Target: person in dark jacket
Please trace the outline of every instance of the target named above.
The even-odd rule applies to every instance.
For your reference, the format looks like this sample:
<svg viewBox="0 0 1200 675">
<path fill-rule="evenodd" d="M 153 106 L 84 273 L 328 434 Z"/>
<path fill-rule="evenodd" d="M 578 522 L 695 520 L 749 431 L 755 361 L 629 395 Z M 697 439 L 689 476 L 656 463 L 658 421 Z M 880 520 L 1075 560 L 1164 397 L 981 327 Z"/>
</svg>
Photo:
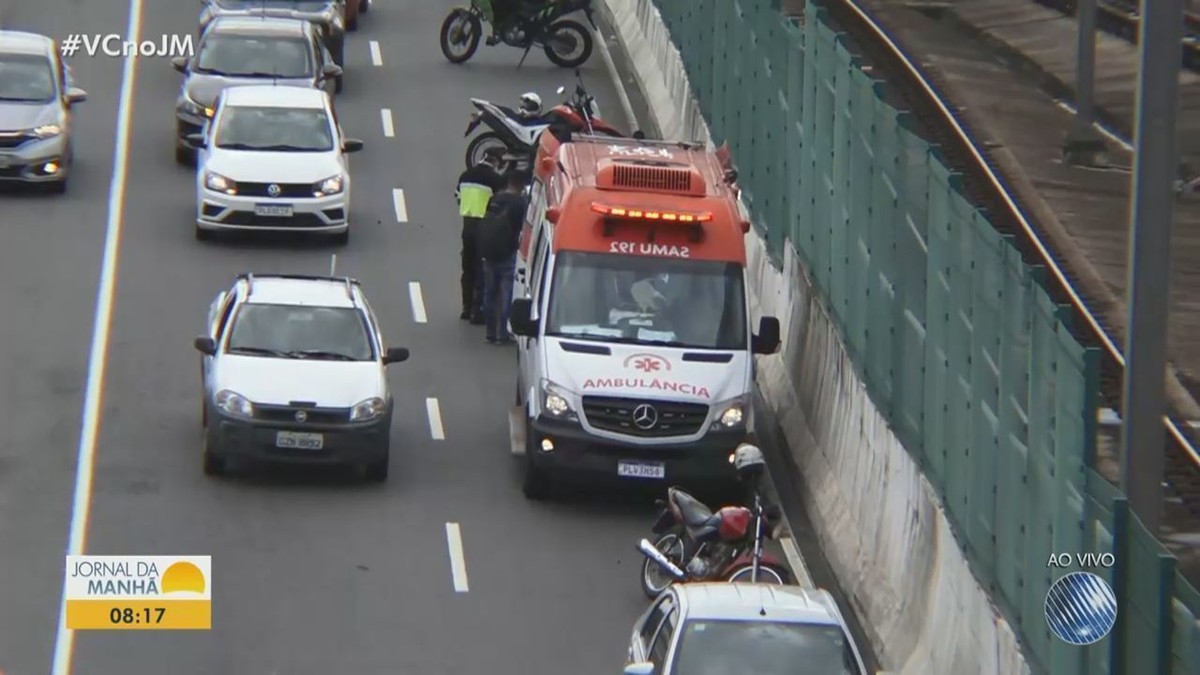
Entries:
<svg viewBox="0 0 1200 675">
<path fill-rule="evenodd" d="M 507 326 L 512 297 L 513 280 L 520 235 L 527 207 L 527 201 L 523 193 L 525 182 L 523 177 L 514 172 L 508 175 L 506 188 L 491 199 L 488 211 L 479 229 L 479 248 L 483 263 L 484 288 L 482 305 L 488 343 L 502 345 L 512 342 Z"/>
<path fill-rule="evenodd" d="M 486 212 L 493 194 L 503 189 L 505 181 L 497 169 L 503 156 L 503 149 L 495 148 L 488 152 L 481 163 L 465 171 L 460 175 L 455 193 L 463 221 L 461 259 L 461 277 L 462 311 L 459 317 L 476 325 L 483 325 L 482 303 L 483 287 L 482 262 L 478 252 L 477 242 L 479 225 Z"/>
</svg>

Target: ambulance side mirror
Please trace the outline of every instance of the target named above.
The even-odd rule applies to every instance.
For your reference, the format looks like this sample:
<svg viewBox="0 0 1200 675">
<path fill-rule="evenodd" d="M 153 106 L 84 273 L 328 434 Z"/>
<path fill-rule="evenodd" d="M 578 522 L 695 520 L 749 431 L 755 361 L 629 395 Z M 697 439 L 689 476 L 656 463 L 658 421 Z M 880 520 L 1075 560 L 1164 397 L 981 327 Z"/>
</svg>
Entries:
<svg viewBox="0 0 1200 675">
<path fill-rule="evenodd" d="M 532 300 L 528 298 L 519 298 L 513 300 L 510 311 L 509 319 L 513 334 L 524 337 L 536 337 L 538 329 L 537 321 L 532 318 Z"/>
<path fill-rule="evenodd" d="M 779 350 L 780 345 L 781 335 L 780 325 L 778 319 L 774 317 L 761 317 L 758 332 L 753 336 L 752 345 L 752 351 L 756 354 L 772 354 Z"/>
</svg>

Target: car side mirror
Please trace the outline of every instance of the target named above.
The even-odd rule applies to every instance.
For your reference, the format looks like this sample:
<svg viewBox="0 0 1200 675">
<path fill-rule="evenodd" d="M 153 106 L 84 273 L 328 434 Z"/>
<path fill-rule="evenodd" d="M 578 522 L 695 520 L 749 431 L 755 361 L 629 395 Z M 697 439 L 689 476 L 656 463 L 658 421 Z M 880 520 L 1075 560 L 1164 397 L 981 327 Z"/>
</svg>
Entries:
<svg viewBox="0 0 1200 675">
<path fill-rule="evenodd" d="M 384 364 L 400 363 L 408 360 L 410 356 L 410 351 L 406 348 L 393 347 L 387 349 L 383 359 Z"/>
<path fill-rule="evenodd" d="M 322 69 L 322 75 L 326 78 L 335 78 L 343 75 L 343 68 L 337 65 L 338 64 L 326 64 Z"/>
<path fill-rule="evenodd" d="M 184 140 L 191 148 L 200 149 L 206 147 L 206 141 L 204 135 L 200 133 L 193 133 L 185 136 Z"/>
<path fill-rule="evenodd" d="M 623 671 L 624 675 L 654 675 L 654 664 L 650 662 L 639 662 L 626 665 Z"/>
<path fill-rule="evenodd" d="M 206 336 L 200 336 L 194 339 L 194 346 L 197 351 L 207 356 L 213 356 L 216 352 L 216 346 L 213 338 Z"/>
<path fill-rule="evenodd" d="M 342 145 L 342 150 L 346 153 L 354 153 L 362 150 L 364 146 L 363 140 L 353 139 L 344 139 Z"/>
<path fill-rule="evenodd" d="M 756 354 L 772 354 L 779 350 L 780 344 L 780 325 L 778 319 L 774 317 L 762 317 L 760 320 L 759 330 L 752 340 L 752 351 Z"/>
<path fill-rule="evenodd" d="M 87 100 L 87 92 L 77 87 L 69 87 L 65 96 L 67 104 L 69 105 L 82 102 Z"/>
<path fill-rule="evenodd" d="M 171 64 L 174 70 L 181 73 L 185 73 L 187 71 L 188 59 L 182 56 L 178 56 L 171 59 Z"/>
<path fill-rule="evenodd" d="M 532 311 L 533 309 L 532 300 L 528 298 L 519 298 L 512 301 L 509 318 L 513 332 L 518 336 L 529 337 L 536 337 L 538 328 L 537 322 L 532 317 Z"/>
</svg>

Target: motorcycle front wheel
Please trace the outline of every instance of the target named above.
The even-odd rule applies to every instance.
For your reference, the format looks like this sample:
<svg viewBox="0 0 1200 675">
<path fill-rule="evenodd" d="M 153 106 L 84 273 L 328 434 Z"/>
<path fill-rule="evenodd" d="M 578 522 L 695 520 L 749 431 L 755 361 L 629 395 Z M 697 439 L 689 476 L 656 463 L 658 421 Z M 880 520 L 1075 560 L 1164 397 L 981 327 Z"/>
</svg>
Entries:
<svg viewBox="0 0 1200 675">
<path fill-rule="evenodd" d="M 584 64 L 591 56 L 594 46 L 592 35 L 584 25 L 572 20 L 562 20 L 551 25 L 546 31 L 544 50 L 548 59 L 556 65 L 565 68 L 575 68 Z"/>
<path fill-rule="evenodd" d="M 442 53 L 451 63 L 460 64 L 470 59 L 478 49 L 483 31 L 482 21 L 478 15 L 465 8 L 454 8 L 446 18 L 441 26 L 439 39 Z"/>
<path fill-rule="evenodd" d="M 649 558 L 644 558 L 641 573 L 641 587 L 647 598 L 654 599 L 676 581 L 674 577 Z M 668 533 L 661 536 L 654 542 L 654 546 L 676 565 L 682 565 L 683 543 L 676 533 Z"/>
<path fill-rule="evenodd" d="M 508 146 L 496 132 L 488 131 L 478 135 L 473 138 L 466 149 L 465 158 L 466 167 L 469 169 L 481 163 L 488 150 L 494 148 L 498 148 L 506 152 L 508 151 Z"/>
<path fill-rule="evenodd" d="M 787 573 L 769 565 L 760 565 L 758 572 L 758 583 L 763 583 L 779 585 L 786 585 Z M 752 583 L 753 575 L 753 568 L 750 564 L 739 568 L 729 575 L 728 580 L 731 583 Z"/>
</svg>

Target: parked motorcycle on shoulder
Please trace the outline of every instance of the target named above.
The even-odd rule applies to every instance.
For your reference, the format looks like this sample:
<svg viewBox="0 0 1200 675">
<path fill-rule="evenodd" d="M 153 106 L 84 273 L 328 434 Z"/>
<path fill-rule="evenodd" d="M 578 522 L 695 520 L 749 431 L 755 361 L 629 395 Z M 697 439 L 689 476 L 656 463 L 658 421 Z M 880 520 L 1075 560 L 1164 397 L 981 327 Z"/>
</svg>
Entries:
<svg viewBox="0 0 1200 675">
<path fill-rule="evenodd" d="M 498 25 L 492 25 L 493 34 L 487 41 L 489 46 L 501 43 L 525 50 L 518 67 L 524 62 L 533 46 L 541 47 L 549 60 L 560 67 L 571 68 L 581 66 L 589 59 L 594 48 L 592 33 L 581 22 L 562 18 L 578 11 L 583 11 L 592 27 L 596 28 L 593 13 L 592 0 L 555 0 L 541 3 L 539 9 L 529 12 L 517 11 L 502 19 Z M 443 54 L 452 63 L 459 64 L 467 61 L 475 54 L 483 37 L 484 23 L 490 23 L 493 16 L 491 0 L 472 0 L 469 7 L 459 7 L 452 10 L 443 22 L 440 32 L 440 43 Z"/>
<path fill-rule="evenodd" d="M 645 556 L 641 571 L 641 587 L 647 597 L 654 598 L 673 583 L 716 581 L 789 584 L 789 572 L 783 561 L 764 551 L 764 544 L 779 524 L 782 513 L 777 505 L 764 506 L 757 483 L 765 467 L 760 450 L 752 445 L 741 445 L 729 459 L 737 466 L 740 479 L 750 484 L 751 506 L 725 506 L 714 512 L 701 502 L 679 488 L 669 487 L 667 499 L 658 501 L 661 511 L 652 529 L 656 540 L 641 539 L 636 548 Z"/>
</svg>

